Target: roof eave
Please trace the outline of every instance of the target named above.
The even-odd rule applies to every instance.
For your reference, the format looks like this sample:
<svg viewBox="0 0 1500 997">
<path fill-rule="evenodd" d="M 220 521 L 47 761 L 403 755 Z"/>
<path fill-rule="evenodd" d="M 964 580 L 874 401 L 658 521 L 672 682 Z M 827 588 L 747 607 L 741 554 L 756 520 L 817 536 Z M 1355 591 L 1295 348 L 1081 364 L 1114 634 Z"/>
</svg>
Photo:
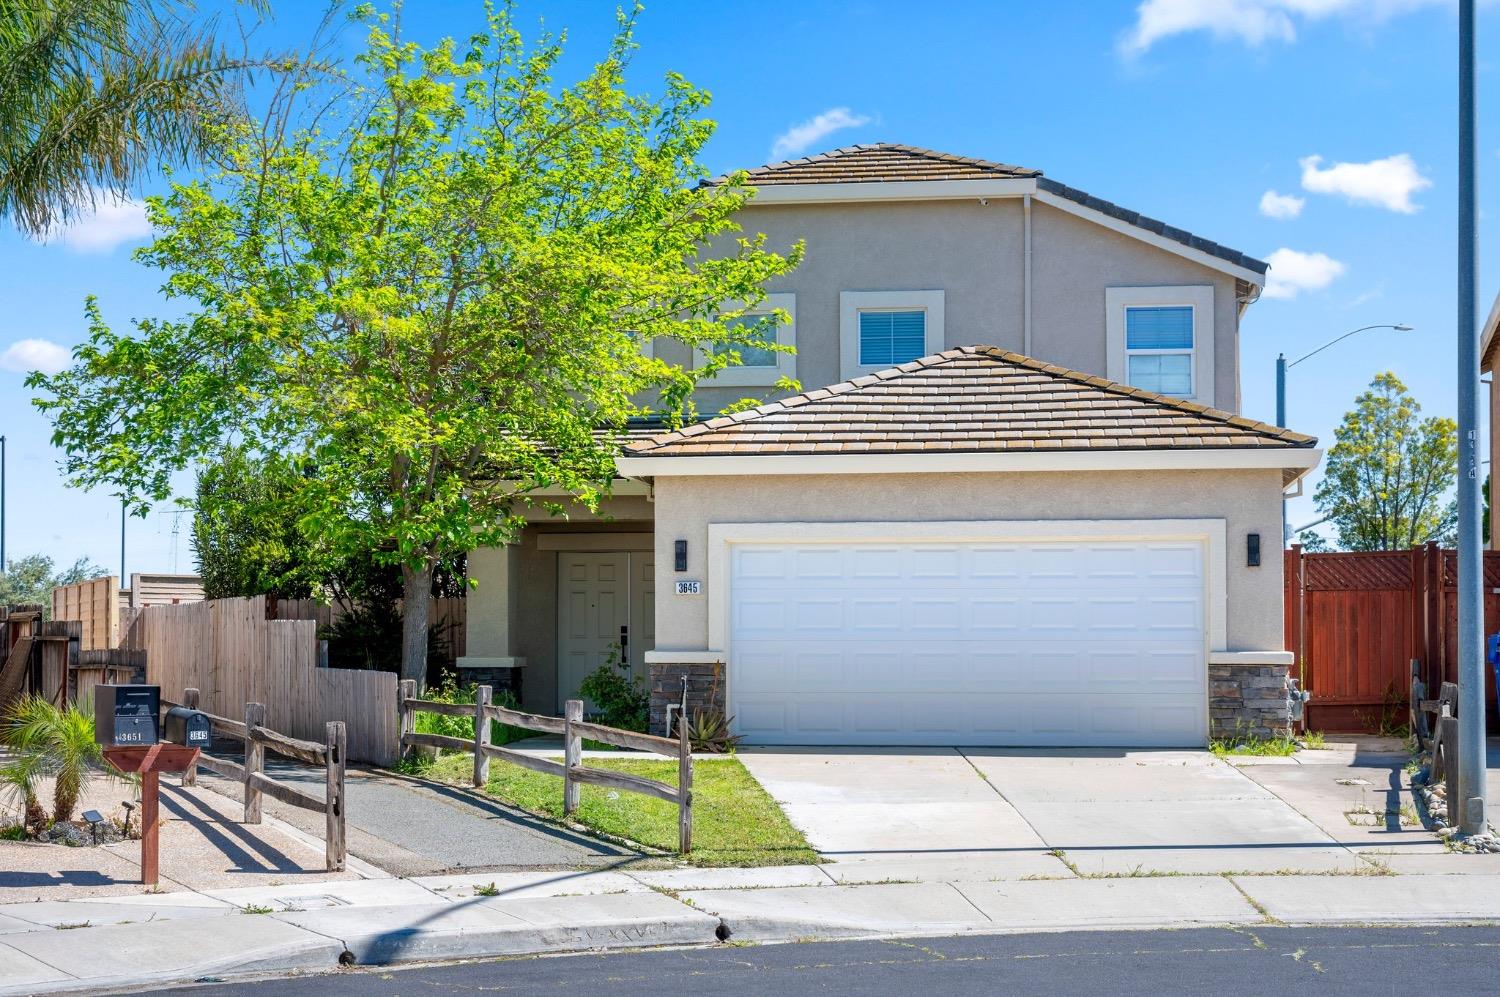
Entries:
<svg viewBox="0 0 1500 997">
<path fill-rule="evenodd" d="M 923 451 L 906 453 L 754 454 L 716 455 L 624 454 L 615 461 L 619 474 L 630 478 L 682 476 L 1016 472 L 1189 471 L 1197 470 L 1312 469 L 1321 461 L 1322 451 L 1311 446 L 1263 446 L 1232 448 L 1205 447 L 1139 450 L 1062 450 L 967 453 Z"/>
</svg>

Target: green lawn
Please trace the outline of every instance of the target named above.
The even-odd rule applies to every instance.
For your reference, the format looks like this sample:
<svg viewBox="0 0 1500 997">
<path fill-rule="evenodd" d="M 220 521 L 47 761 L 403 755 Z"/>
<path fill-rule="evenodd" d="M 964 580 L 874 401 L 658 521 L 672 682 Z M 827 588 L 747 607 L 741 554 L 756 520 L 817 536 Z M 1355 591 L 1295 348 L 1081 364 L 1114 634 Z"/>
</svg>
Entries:
<svg viewBox="0 0 1500 997">
<path fill-rule="evenodd" d="M 719 758 L 694 764 L 694 848 L 687 861 L 698 866 L 767 866 L 817 862 L 817 856 L 774 801 L 736 758 Z M 571 816 L 580 824 L 603 833 L 669 851 L 676 851 L 679 815 L 675 804 L 642 795 L 583 785 L 579 809 Z M 562 780 L 492 759 L 487 793 L 531 812 L 557 818 L 562 818 Z M 608 769 L 676 785 L 677 762 L 623 757 L 587 759 L 586 766 Z M 473 762 L 468 754 L 443 755 L 424 773 L 426 777 L 467 785 Z"/>
</svg>

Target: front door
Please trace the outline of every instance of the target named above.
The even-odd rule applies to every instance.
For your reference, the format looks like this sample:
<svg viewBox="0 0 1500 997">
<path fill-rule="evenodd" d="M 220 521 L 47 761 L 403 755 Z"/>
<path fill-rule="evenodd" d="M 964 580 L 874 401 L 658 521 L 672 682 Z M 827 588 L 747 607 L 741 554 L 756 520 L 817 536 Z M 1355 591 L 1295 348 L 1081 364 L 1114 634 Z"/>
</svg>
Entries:
<svg viewBox="0 0 1500 997">
<path fill-rule="evenodd" d="M 567 699 L 579 697 L 579 685 L 588 674 L 615 657 L 628 663 L 634 675 L 645 676 L 643 654 L 654 646 L 654 601 L 653 556 L 649 553 L 629 553 L 559 552 L 558 635 L 558 713 Z"/>
</svg>

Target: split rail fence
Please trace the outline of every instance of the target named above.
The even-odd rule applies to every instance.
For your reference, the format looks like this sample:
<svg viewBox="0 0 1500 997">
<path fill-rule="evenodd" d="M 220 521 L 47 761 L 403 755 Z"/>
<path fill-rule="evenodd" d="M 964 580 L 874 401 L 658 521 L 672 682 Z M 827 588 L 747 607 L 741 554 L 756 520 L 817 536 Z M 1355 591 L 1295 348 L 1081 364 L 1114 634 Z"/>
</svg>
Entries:
<svg viewBox="0 0 1500 997">
<path fill-rule="evenodd" d="M 685 855 L 691 851 L 693 831 L 693 768 L 688 726 L 681 723 L 677 740 L 584 721 L 582 700 L 567 700 L 563 718 L 524 713 L 493 704 L 491 686 L 478 687 L 475 705 L 432 702 L 416 698 L 416 682 L 404 679 L 399 687 L 400 741 L 404 757 L 414 746 L 471 753 L 473 757 L 472 785 L 482 789 L 489 781 L 489 760 L 496 759 L 563 779 L 564 815 L 571 815 L 580 804 L 581 786 L 587 784 L 651 796 L 677 805 L 679 813 L 679 852 Z M 585 738 L 616 747 L 678 758 L 678 786 L 583 764 L 582 743 Z M 541 733 L 562 735 L 564 742 L 564 759 L 562 763 L 491 743 L 490 720 Z M 474 739 L 416 732 L 416 715 L 422 712 L 474 719 Z"/>
<path fill-rule="evenodd" d="M 261 824 L 263 794 L 289 805 L 325 814 L 325 870 L 343 871 L 347 860 L 345 798 L 347 739 L 345 724 L 340 721 L 326 722 L 324 743 L 293 738 L 266 727 L 266 707 L 254 702 L 245 705 L 243 723 L 207 712 L 213 734 L 242 742 L 244 754 L 242 764 L 200 752 L 197 765 L 243 785 L 245 824 Z M 267 751 L 325 770 L 325 795 L 321 798 L 264 774 L 265 755 Z M 164 709 L 177 705 L 199 710 L 199 689 L 187 688 L 181 704 L 163 702 Z M 195 785 L 197 772 L 191 770 L 183 775 L 183 785 Z"/>
</svg>

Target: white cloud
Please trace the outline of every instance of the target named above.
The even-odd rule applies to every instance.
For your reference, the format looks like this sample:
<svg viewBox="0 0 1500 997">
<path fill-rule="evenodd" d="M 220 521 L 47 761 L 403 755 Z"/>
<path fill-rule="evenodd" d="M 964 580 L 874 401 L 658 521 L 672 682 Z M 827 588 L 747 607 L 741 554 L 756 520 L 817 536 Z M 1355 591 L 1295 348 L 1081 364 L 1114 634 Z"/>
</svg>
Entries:
<svg viewBox="0 0 1500 997">
<path fill-rule="evenodd" d="M 1136 8 L 1136 23 L 1121 39 L 1120 52 L 1127 57 L 1141 55 L 1157 42 L 1181 34 L 1206 31 L 1219 40 L 1237 39 L 1252 47 L 1271 41 L 1292 42 L 1296 40 L 1298 23 L 1341 16 L 1359 25 L 1369 25 L 1416 8 L 1446 4 L 1450 0 L 1144 0 Z"/>
<path fill-rule="evenodd" d="M 1339 162 L 1321 169 L 1322 157 L 1315 155 L 1298 160 L 1302 170 L 1302 189 L 1315 193 L 1342 195 L 1351 202 L 1375 205 L 1397 212 L 1411 214 L 1419 209 L 1411 200 L 1413 193 L 1432 187 L 1432 181 L 1422 176 L 1410 155 L 1403 153 L 1364 163 Z"/>
<path fill-rule="evenodd" d="M 1285 195 L 1272 190 L 1266 190 L 1259 201 L 1259 210 L 1261 214 L 1267 217 L 1281 220 L 1292 219 L 1299 216 L 1305 204 L 1305 199 L 1292 195 Z"/>
<path fill-rule="evenodd" d="M 144 204 L 129 198 L 118 198 L 108 193 L 98 192 L 94 207 L 81 213 L 69 222 L 56 226 L 40 240 L 46 243 L 59 243 L 76 252 L 83 253 L 106 253 L 127 242 L 138 240 L 150 235 L 151 231 Z"/>
<path fill-rule="evenodd" d="M 56 343 L 42 339 L 24 339 L 16 342 L 0 353 L 0 369 L 24 374 L 36 370 L 50 375 L 67 368 L 71 362 L 71 355 L 68 349 Z"/>
<path fill-rule="evenodd" d="M 784 133 L 776 138 L 771 151 L 771 159 L 780 160 L 799 155 L 816 143 L 836 131 L 863 126 L 872 120 L 867 116 L 855 114 L 847 107 L 834 107 L 808 120 L 792 126 Z"/>
<path fill-rule="evenodd" d="M 1287 248 L 1279 248 L 1266 257 L 1269 269 L 1262 297 L 1274 299 L 1292 299 L 1303 291 L 1323 290 L 1346 271 L 1345 265 L 1321 252 L 1306 253 Z"/>
</svg>

